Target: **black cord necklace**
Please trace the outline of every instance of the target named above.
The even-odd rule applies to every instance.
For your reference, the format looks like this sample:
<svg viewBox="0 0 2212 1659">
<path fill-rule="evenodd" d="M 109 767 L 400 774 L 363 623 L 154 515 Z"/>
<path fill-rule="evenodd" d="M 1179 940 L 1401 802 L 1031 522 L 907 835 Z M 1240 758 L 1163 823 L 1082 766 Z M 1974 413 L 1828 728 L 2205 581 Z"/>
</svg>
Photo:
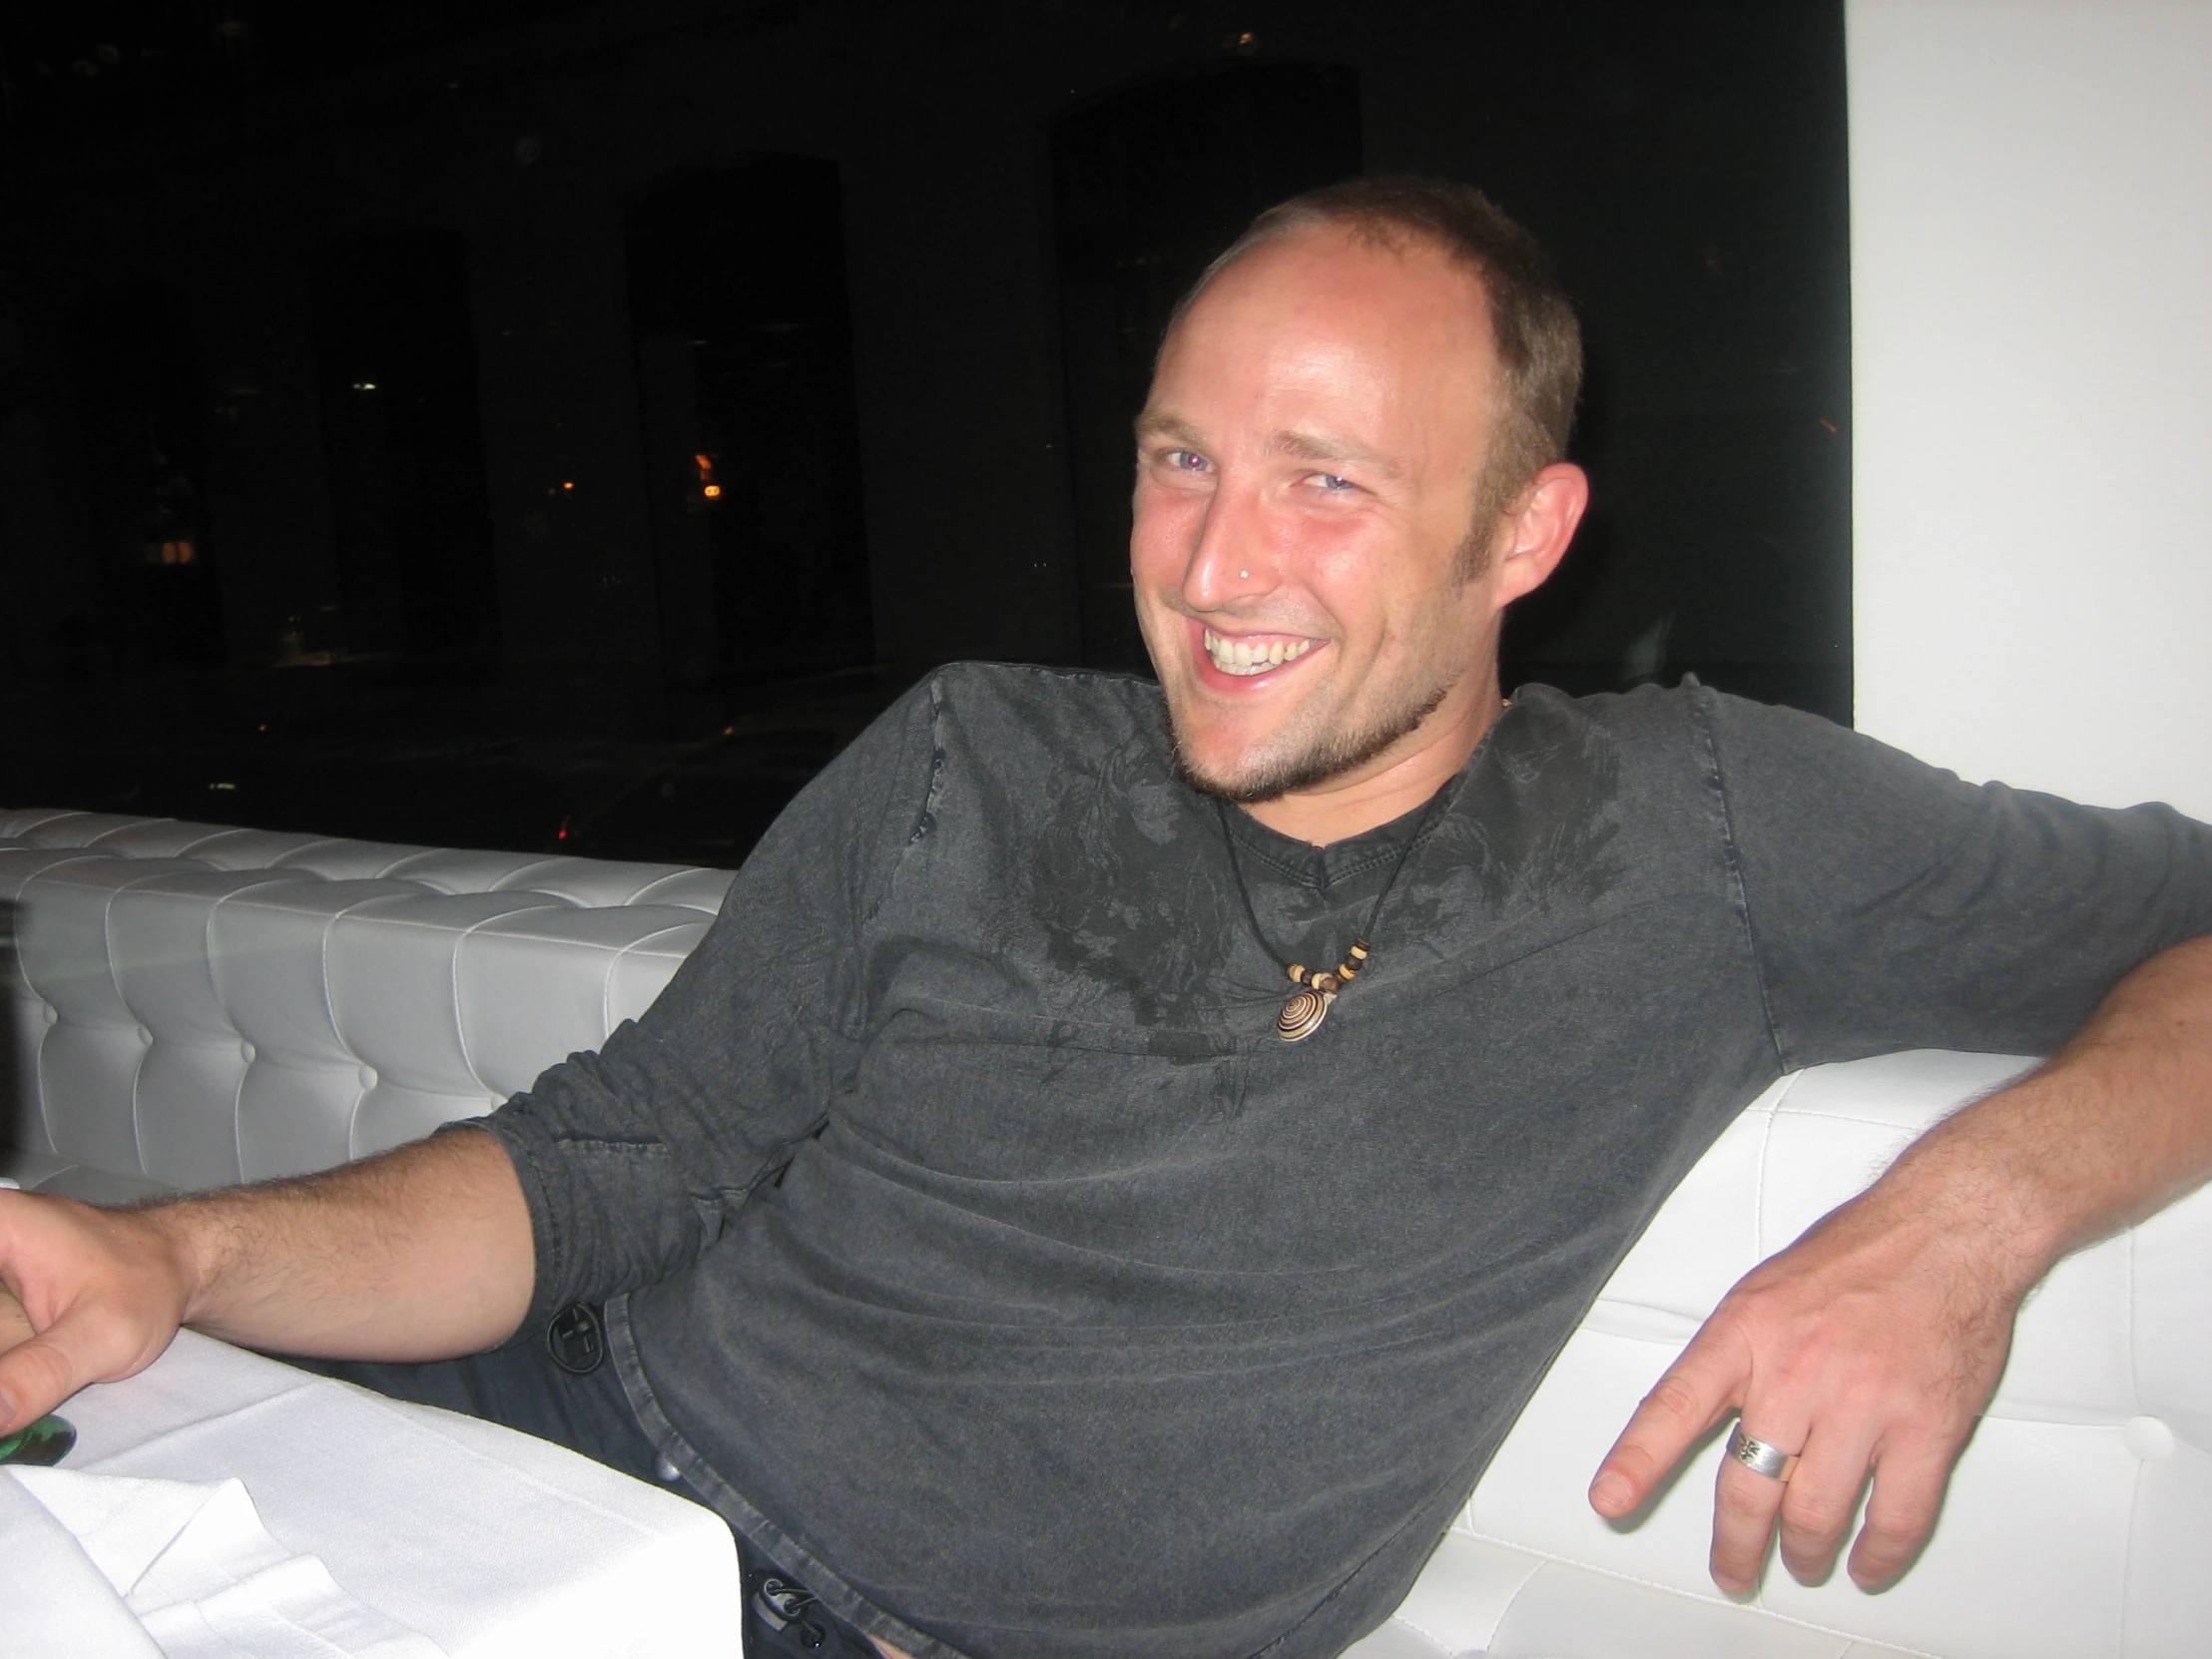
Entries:
<svg viewBox="0 0 2212 1659">
<path fill-rule="evenodd" d="M 1276 1021 L 1276 1035 L 1285 1042 L 1299 1042 L 1319 1029 L 1335 1000 L 1366 964 L 1373 952 L 1372 935 L 1385 902 L 1433 820 L 1458 790 L 1458 780 L 1432 797 L 1401 848 L 1389 874 L 1372 907 L 1365 926 L 1334 970 L 1314 971 L 1297 962 L 1285 963 L 1263 931 L 1238 856 L 1235 837 L 1222 800 L 1215 798 L 1235 881 L 1255 938 L 1267 954 L 1284 966 L 1288 977 L 1300 987 L 1285 1003 Z"/>
</svg>

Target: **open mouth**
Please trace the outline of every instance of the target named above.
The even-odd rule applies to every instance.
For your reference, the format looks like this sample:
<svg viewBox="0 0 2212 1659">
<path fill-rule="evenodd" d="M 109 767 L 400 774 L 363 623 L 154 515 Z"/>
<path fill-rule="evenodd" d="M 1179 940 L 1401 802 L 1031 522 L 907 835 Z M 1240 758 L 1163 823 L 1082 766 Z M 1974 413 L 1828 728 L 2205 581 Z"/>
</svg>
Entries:
<svg viewBox="0 0 2212 1659">
<path fill-rule="evenodd" d="M 1241 677 L 1257 676 L 1304 657 L 1319 641 L 1282 636 L 1252 636 L 1236 639 L 1224 638 L 1209 627 L 1203 630 L 1204 647 L 1214 667 L 1224 674 Z"/>
</svg>

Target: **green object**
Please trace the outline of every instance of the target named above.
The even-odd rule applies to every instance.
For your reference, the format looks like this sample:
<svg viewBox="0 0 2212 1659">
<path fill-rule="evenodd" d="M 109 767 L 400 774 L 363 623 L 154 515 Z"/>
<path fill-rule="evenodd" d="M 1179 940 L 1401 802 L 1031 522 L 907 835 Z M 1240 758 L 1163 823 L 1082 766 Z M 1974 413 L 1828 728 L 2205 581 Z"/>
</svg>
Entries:
<svg viewBox="0 0 2212 1659">
<path fill-rule="evenodd" d="M 57 1464 L 75 1446 L 77 1435 L 73 1425 L 59 1415 L 47 1415 L 13 1434 L 0 1438 L 0 1464 L 20 1464 L 46 1466 Z"/>
</svg>

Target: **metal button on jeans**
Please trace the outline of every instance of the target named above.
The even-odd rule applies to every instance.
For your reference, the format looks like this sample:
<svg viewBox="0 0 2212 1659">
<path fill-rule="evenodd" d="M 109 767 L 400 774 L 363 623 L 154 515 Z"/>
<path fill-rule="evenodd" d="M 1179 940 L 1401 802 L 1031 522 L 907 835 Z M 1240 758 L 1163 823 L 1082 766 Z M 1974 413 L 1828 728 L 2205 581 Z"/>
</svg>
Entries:
<svg viewBox="0 0 2212 1659">
<path fill-rule="evenodd" d="M 571 1375 L 586 1376 L 596 1371 L 605 1359 L 606 1347 L 602 1325 L 597 1309 L 579 1302 L 565 1308 L 549 1322 L 546 1333 L 547 1350 L 555 1365 Z"/>
</svg>

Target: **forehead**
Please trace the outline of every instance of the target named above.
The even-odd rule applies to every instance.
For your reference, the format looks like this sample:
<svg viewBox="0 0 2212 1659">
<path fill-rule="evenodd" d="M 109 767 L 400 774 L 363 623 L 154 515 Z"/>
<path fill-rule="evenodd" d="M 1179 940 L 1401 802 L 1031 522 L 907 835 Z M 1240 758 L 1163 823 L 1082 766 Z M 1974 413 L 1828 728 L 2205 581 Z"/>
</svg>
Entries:
<svg viewBox="0 0 2212 1659">
<path fill-rule="evenodd" d="M 1380 246 L 1334 227 L 1297 232 L 1260 246 L 1223 272 L 1184 314 L 1163 347 L 1148 414 L 1216 430 L 1217 442 L 1253 422 L 1273 430 L 1299 430 L 1318 422 L 1371 442 L 1479 453 L 1488 424 L 1497 371 L 1486 299 L 1476 275 L 1427 243 Z"/>
</svg>

